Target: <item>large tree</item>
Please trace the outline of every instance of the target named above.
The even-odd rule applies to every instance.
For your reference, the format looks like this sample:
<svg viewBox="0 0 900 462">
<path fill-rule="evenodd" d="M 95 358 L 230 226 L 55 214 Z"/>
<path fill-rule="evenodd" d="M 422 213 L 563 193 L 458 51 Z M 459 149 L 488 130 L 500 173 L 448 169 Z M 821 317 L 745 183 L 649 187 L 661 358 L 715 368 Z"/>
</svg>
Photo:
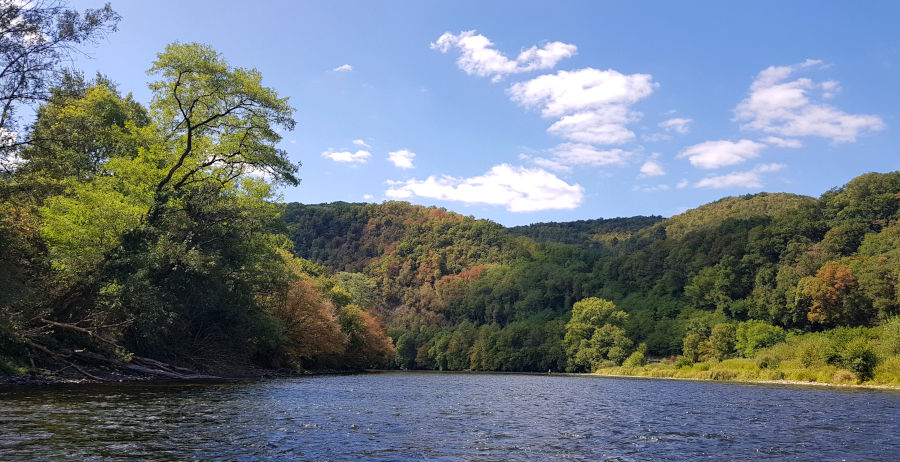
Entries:
<svg viewBox="0 0 900 462">
<path fill-rule="evenodd" d="M 49 96 L 48 89 L 57 83 L 62 71 L 61 64 L 85 42 L 93 42 L 115 30 L 120 17 L 108 4 L 99 9 L 88 9 L 82 12 L 68 8 L 61 1 L 23 0 L 0 0 L 0 148 L 0 167 L 12 168 L 15 163 L 9 160 L 14 147 L 25 142 L 17 133 L 16 109 L 21 105 L 44 101 Z"/>
</svg>

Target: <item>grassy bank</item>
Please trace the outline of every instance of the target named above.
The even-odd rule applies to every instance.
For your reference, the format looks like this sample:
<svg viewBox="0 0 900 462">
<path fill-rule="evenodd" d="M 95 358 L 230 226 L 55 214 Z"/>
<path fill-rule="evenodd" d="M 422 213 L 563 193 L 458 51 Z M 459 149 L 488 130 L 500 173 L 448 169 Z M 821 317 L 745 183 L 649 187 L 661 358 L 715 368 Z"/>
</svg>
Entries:
<svg viewBox="0 0 900 462">
<path fill-rule="evenodd" d="M 694 362 L 683 356 L 665 359 L 658 363 L 647 363 L 640 358 L 636 360 L 629 359 L 623 366 L 599 368 L 596 373 L 608 375 L 735 381 L 782 381 L 850 385 L 879 385 L 900 387 L 900 318 L 894 318 L 878 327 L 870 328 L 839 328 L 819 333 L 788 334 L 785 340 L 768 347 L 753 350 L 744 355 L 736 353 L 727 358 L 703 357 Z"/>
<path fill-rule="evenodd" d="M 847 385 L 868 385 L 900 387 L 900 362 L 896 361 L 878 371 L 873 379 L 864 381 L 859 380 L 858 376 L 849 370 L 827 365 L 816 367 L 804 367 L 800 365 L 786 363 L 775 369 L 761 368 L 748 358 L 734 358 L 721 361 L 711 361 L 679 366 L 672 364 L 660 363 L 641 366 L 624 366 L 598 369 L 596 373 L 602 375 L 627 376 L 655 378 L 672 378 L 697 380 L 783 382 Z"/>
</svg>

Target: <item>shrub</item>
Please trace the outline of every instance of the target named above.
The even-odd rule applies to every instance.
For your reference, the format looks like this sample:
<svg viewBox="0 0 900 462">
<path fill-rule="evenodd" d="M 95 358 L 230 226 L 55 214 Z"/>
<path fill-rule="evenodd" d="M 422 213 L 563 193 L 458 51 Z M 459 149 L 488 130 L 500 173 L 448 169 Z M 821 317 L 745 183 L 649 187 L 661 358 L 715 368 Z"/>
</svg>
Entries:
<svg viewBox="0 0 900 462">
<path fill-rule="evenodd" d="M 755 320 L 751 320 L 742 323 L 737 327 L 736 336 L 736 348 L 740 354 L 746 357 L 752 357 L 757 350 L 775 345 L 776 343 L 783 342 L 786 337 L 786 332 L 780 327 L 769 324 L 763 321 Z"/>
<path fill-rule="evenodd" d="M 900 316 L 896 316 L 889 319 L 882 324 L 880 338 L 883 349 L 889 355 L 895 355 L 900 354 Z"/>
<path fill-rule="evenodd" d="M 837 383 L 854 383 L 858 381 L 858 377 L 851 372 L 843 369 L 839 369 L 839 370 L 835 372 L 832 378 L 832 382 Z"/>
<path fill-rule="evenodd" d="M 679 356 L 674 363 L 675 368 L 688 367 L 694 364 L 695 363 L 691 359 L 686 356 Z"/>
<path fill-rule="evenodd" d="M 807 336 L 801 339 L 797 348 L 799 360 L 804 367 L 810 367 L 816 364 L 827 362 L 827 354 L 832 343 L 825 337 L 818 335 L 812 336 Z"/>
<path fill-rule="evenodd" d="M 631 367 L 638 367 L 643 366 L 647 364 L 644 354 L 639 351 L 636 351 L 630 355 L 624 362 L 624 366 Z"/>
<path fill-rule="evenodd" d="M 756 358 L 756 365 L 759 369 L 776 368 L 779 362 L 773 355 L 769 354 L 762 354 Z"/>
<path fill-rule="evenodd" d="M 856 374 L 861 382 L 872 379 L 877 362 L 877 357 L 869 342 L 862 338 L 858 338 L 847 344 L 842 353 L 842 365 L 846 367 Z"/>
</svg>

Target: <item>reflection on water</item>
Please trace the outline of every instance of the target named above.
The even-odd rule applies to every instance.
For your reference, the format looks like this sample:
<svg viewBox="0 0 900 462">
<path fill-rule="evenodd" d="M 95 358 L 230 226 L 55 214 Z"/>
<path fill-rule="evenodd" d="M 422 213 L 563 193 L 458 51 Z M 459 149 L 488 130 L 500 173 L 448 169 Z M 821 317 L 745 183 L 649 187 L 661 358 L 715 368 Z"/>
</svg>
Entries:
<svg viewBox="0 0 900 462">
<path fill-rule="evenodd" d="M 350 376 L 331 376 L 219 385 L 169 386 L 95 386 L 0 389 L 0 459 L 204 459 L 255 460 L 259 459 L 398 460 L 416 459 L 537 460 L 644 460 L 648 459 L 813 460 L 897 460 L 900 456 L 900 393 L 673 381 L 610 379 L 590 377 L 431 373 L 381 373 Z"/>
</svg>

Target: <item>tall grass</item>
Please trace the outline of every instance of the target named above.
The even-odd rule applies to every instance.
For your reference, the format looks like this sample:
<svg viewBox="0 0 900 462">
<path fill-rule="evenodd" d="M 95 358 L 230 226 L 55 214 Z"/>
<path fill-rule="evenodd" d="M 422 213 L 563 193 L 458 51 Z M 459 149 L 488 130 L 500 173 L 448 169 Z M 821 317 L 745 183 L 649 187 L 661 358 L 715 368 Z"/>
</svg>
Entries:
<svg viewBox="0 0 900 462">
<path fill-rule="evenodd" d="M 822 383 L 884 385 L 900 386 L 900 317 L 894 317 L 874 328 L 837 328 L 826 332 L 788 334 L 784 340 L 769 347 L 757 350 L 749 357 L 733 357 L 719 361 L 715 359 L 693 363 L 683 357 L 674 358 L 653 364 L 603 368 L 595 371 L 602 374 L 718 380 L 745 380 L 754 381 L 781 380 Z"/>
</svg>

